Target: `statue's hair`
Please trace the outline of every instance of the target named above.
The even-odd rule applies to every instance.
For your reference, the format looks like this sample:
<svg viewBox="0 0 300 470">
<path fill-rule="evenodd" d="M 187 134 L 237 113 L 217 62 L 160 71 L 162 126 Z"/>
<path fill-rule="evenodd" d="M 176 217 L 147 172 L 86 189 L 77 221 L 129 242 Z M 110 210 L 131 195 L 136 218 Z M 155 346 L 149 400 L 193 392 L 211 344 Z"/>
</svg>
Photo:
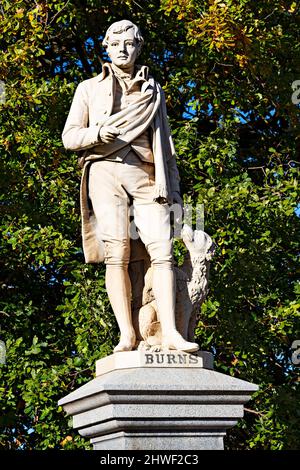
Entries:
<svg viewBox="0 0 300 470">
<path fill-rule="evenodd" d="M 129 29 L 133 28 L 134 33 L 134 37 L 138 43 L 140 47 L 141 48 L 144 42 L 144 40 L 139 29 L 135 24 L 128 20 L 124 20 L 113 23 L 106 32 L 105 36 L 102 43 L 105 49 L 107 47 L 109 43 L 109 35 L 112 33 L 118 34 L 126 31 Z"/>
</svg>

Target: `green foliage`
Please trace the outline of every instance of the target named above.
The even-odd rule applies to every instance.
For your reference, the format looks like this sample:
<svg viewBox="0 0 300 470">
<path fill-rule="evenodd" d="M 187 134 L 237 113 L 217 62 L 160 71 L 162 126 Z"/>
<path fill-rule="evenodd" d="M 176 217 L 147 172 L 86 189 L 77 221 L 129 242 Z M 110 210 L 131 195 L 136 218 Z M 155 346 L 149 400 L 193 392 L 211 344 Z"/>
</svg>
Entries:
<svg viewBox="0 0 300 470">
<path fill-rule="evenodd" d="M 6 83 L 6 102 L 0 105 L 1 260 L 0 337 L 8 347 L 6 365 L 0 365 L 0 448 L 42 449 L 53 448 L 88 448 L 89 444 L 74 431 L 56 401 L 92 378 L 95 360 L 110 353 L 117 337 L 117 328 L 105 291 L 103 266 L 84 265 L 80 238 L 79 193 L 80 174 L 76 155 L 64 151 L 60 136 L 77 82 L 99 72 L 105 56 L 100 44 L 105 30 L 112 21 L 128 17 L 140 25 L 146 40 L 140 61 L 149 65 L 154 76 L 164 85 L 186 201 L 205 204 L 205 228 L 217 244 L 217 253 L 212 265 L 209 297 L 203 306 L 197 329 L 197 336 L 202 348 L 215 353 L 217 370 L 259 384 L 261 388 L 246 407 L 245 418 L 228 434 L 227 447 L 233 449 L 299 449 L 299 370 L 291 362 L 291 343 L 300 338 L 299 317 L 299 246 L 300 222 L 295 210 L 299 201 L 299 107 L 292 102 L 292 82 L 300 79 L 299 55 L 299 5 L 294 1 L 212 0 L 154 0 L 146 3 L 130 0 L 42 1 L 15 0 L 2 2 L 0 13 L 0 79 Z M 179 260 L 183 249 L 182 242 L 176 242 L 176 255 Z"/>
</svg>

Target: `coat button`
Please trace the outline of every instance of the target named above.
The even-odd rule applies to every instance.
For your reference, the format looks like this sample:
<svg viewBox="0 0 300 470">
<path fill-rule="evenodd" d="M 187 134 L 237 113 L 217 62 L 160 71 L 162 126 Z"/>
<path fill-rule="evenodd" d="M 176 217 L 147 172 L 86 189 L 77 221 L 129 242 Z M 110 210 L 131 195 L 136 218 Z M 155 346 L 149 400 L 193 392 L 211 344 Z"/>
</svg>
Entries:
<svg viewBox="0 0 300 470">
<path fill-rule="evenodd" d="M 105 109 L 104 114 L 107 114 L 107 111 Z"/>
<path fill-rule="evenodd" d="M 113 93 L 109 92 L 109 96 L 113 95 L 111 94 Z"/>
</svg>

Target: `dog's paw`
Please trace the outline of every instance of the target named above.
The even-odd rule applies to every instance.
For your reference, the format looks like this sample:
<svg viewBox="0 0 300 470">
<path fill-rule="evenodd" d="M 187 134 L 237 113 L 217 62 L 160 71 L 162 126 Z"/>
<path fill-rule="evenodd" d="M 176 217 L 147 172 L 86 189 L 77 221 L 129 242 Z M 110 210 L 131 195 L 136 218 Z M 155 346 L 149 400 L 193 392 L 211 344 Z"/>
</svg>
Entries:
<svg viewBox="0 0 300 470">
<path fill-rule="evenodd" d="M 149 351 L 150 347 L 147 343 L 148 342 L 142 341 L 141 340 L 138 346 L 137 350 L 142 351 Z"/>
<path fill-rule="evenodd" d="M 162 349 L 162 345 L 155 345 L 150 347 L 150 352 L 160 352 Z"/>
</svg>

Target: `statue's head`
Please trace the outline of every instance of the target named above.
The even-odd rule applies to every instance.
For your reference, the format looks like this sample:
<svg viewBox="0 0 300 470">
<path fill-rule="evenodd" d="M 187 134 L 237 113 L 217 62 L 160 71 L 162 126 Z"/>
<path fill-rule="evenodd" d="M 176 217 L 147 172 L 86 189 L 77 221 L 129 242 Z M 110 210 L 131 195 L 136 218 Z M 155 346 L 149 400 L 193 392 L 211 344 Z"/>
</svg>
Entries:
<svg viewBox="0 0 300 470">
<path fill-rule="evenodd" d="M 136 59 L 140 53 L 144 41 L 139 29 L 135 24 L 128 20 L 123 20 L 114 23 L 108 28 L 103 41 L 103 45 L 106 49 L 112 63 L 122 69 L 127 69 L 134 65 Z"/>
</svg>

